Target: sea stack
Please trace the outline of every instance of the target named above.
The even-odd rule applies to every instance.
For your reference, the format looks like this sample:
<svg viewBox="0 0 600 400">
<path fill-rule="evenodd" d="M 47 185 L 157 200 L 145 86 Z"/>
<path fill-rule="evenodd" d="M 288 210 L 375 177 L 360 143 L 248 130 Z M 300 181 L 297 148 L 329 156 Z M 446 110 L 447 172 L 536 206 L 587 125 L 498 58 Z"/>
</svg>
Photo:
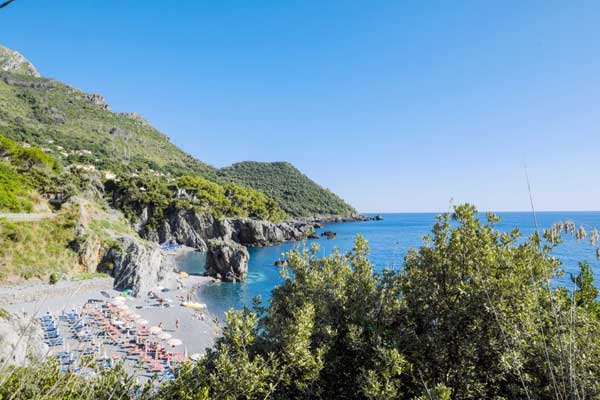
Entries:
<svg viewBox="0 0 600 400">
<path fill-rule="evenodd" d="M 249 255 L 246 247 L 230 240 L 213 239 L 208 241 L 208 247 L 205 271 L 205 274 L 228 282 L 245 280 L 247 276 Z"/>
</svg>

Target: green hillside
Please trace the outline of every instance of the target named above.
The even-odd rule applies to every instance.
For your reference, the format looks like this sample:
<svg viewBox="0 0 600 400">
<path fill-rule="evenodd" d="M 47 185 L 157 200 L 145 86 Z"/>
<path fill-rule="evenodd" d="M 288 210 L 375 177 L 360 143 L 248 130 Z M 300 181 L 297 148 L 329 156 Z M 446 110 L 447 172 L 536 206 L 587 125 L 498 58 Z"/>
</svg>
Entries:
<svg viewBox="0 0 600 400">
<path fill-rule="evenodd" d="M 295 217 L 306 216 L 342 215 L 356 212 L 352 207 L 332 192 L 320 186 L 305 175 L 288 162 L 276 162 L 272 163 L 247 161 L 238 163 L 226 168 L 221 169 L 217 174 L 221 179 L 233 182 L 256 189 L 278 200 L 282 208 L 290 215 Z"/>
<path fill-rule="evenodd" d="M 40 77 L 33 65 L 18 53 L 0 46 L 0 133 L 22 145 L 38 147 L 62 165 L 92 165 L 96 170 L 109 171 L 119 177 L 154 176 L 168 183 L 181 176 L 201 176 L 219 184 L 234 183 L 260 191 L 274 200 L 291 216 L 318 216 L 347 214 L 356 211 L 332 192 L 321 187 L 288 163 L 268 163 L 244 162 L 219 170 L 196 159 L 172 144 L 167 136 L 157 130 L 138 114 L 113 112 L 102 96 L 84 92 L 57 81 Z M 12 197 L 23 199 L 23 193 L 13 193 Z M 277 214 L 282 214 L 269 204 L 267 208 Z M 249 213 L 262 215 L 265 207 L 260 206 L 261 213 Z M 268 204 L 261 198 L 258 203 Z M 8 177 L 9 171 L 4 171 L 3 175 Z M 227 210 L 238 209 L 227 206 Z"/>
<path fill-rule="evenodd" d="M 67 163 L 77 163 L 92 164 L 101 169 L 107 169 L 118 172 L 145 170 L 149 168 L 162 173 L 169 174 L 196 173 L 211 176 L 214 169 L 182 151 L 169 141 L 168 137 L 158 131 L 137 114 L 113 113 L 100 95 L 88 94 L 56 81 L 25 75 L 0 72 L 0 132 L 17 141 L 41 147 L 57 159 Z"/>
</svg>

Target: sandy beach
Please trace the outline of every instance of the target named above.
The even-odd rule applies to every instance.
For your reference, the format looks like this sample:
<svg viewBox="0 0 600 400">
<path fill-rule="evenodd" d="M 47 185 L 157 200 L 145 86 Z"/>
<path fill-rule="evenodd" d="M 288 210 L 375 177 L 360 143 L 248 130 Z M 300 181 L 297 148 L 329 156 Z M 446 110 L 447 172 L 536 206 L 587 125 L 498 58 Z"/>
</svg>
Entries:
<svg viewBox="0 0 600 400">
<path fill-rule="evenodd" d="M 144 294 L 138 297 L 125 296 L 120 292 L 112 289 L 112 278 L 98 278 L 82 281 L 60 281 L 55 286 L 40 282 L 36 283 L 31 282 L 20 285 L 0 287 L 0 307 L 15 315 L 31 318 L 32 323 L 38 323 L 37 317 L 50 313 L 57 319 L 62 314 L 72 312 L 81 312 L 84 305 L 91 300 L 101 304 L 110 304 L 116 298 L 124 298 L 123 303 L 134 313 L 147 322 L 143 325 L 147 328 L 159 326 L 173 338 L 179 339 L 184 343 L 173 350 L 190 355 L 197 354 L 204 354 L 206 349 L 212 346 L 218 334 L 218 328 L 209 310 L 197 311 L 182 305 L 182 300 L 189 300 L 202 303 L 202 299 L 197 298 L 198 288 L 212 280 L 208 277 L 191 275 L 179 278 L 183 286 L 175 290 L 164 289 L 155 291 L 164 301 L 160 304 L 158 299 Z M 59 321 L 59 330 L 64 333 L 65 345 L 48 348 L 47 354 L 51 356 L 65 350 L 80 352 L 89 346 L 89 343 L 81 342 L 68 333 L 70 329 L 67 324 Z M 110 357 L 119 352 L 123 355 L 123 350 L 116 346 L 102 344 L 102 352 Z M 148 376 L 144 371 L 136 372 L 136 362 L 126 360 L 126 367 L 139 376 Z M 166 339 L 162 345 L 167 347 Z"/>
</svg>

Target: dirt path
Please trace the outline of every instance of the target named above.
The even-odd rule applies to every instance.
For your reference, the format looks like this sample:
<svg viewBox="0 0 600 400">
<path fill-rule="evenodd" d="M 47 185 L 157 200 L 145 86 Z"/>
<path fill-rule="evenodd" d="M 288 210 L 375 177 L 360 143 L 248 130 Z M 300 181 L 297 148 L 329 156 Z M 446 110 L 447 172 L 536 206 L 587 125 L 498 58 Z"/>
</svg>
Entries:
<svg viewBox="0 0 600 400">
<path fill-rule="evenodd" d="M 0 213 L 0 219 L 4 218 L 12 222 L 30 222 L 37 221 L 54 217 L 56 215 L 53 213 Z"/>
</svg>

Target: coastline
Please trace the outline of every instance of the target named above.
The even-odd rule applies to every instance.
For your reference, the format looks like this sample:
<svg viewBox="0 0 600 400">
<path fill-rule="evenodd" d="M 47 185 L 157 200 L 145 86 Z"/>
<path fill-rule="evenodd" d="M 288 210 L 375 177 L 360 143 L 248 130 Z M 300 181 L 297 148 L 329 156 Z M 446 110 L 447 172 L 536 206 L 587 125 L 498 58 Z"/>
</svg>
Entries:
<svg viewBox="0 0 600 400">
<path fill-rule="evenodd" d="M 145 292 L 137 297 L 125 296 L 125 304 L 143 319 L 147 321 L 146 327 L 162 325 L 163 331 L 184 342 L 178 350 L 192 354 L 204 354 L 207 348 L 211 348 L 220 333 L 211 310 L 205 310 L 201 313 L 194 310 L 181 305 L 182 300 L 190 299 L 195 302 L 204 302 L 198 297 L 199 288 L 214 280 L 209 277 L 192 275 L 178 278 L 181 287 L 174 289 L 165 289 L 159 294 L 169 306 L 162 306 Z M 0 309 L 8 311 L 13 321 L 18 320 L 22 323 L 37 326 L 37 317 L 49 313 L 55 316 L 74 310 L 81 310 L 89 300 L 111 302 L 111 299 L 123 296 L 121 292 L 113 289 L 113 278 L 95 278 L 83 281 L 60 281 L 54 285 L 42 282 L 25 282 L 21 284 L 8 286 L 0 286 Z M 51 348 L 39 343 L 44 353 L 39 355 L 44 359 L 67 347 L 75 351 L 81 350 L 89 344 L 82 343 L 67 335 L 64 346 Z M 176 257 L 196 249 L 185 248 L 170 257 Z M 108 351 L 119 351 L 108 346 Z M 179 327 L 175 327 L 178 319 Z M 205 317 L 200 318 L 200 313 Z M 41 342 L 41 337 L 36 339 Z"/>
</svg>

